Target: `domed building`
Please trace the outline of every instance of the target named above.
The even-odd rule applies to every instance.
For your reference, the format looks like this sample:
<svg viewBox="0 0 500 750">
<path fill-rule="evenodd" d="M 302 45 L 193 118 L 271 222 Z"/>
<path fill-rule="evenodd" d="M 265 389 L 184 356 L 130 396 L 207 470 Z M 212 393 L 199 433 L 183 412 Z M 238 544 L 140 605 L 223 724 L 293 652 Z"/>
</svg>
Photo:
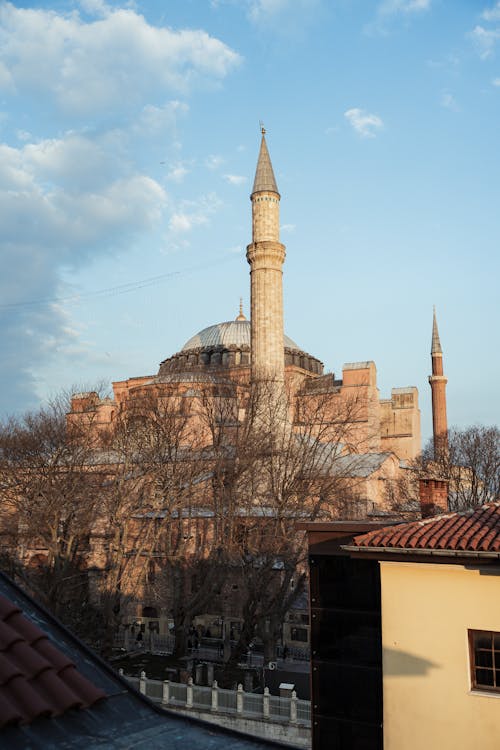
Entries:
<svg viewBox="0 0 500 750">
<path fill-rule="evenodd" d="M 97 430 L 109 428 L 120 413 L 130 407 L 138 396 L 148 394 L 155 398 L 170 396 L 196 397 L 203 388 L 223 387 L 240 401 L 240 416 L 244 411 L 251 387 L 265 383 L 276 393 L 287 392 L 288 418 L 296 430 L 307 420 L 312 407 L 321 401 L 323 416 L 334 422 L 343 405 L 357 401 L 357 414 L 352 420 L 352 444 L 356 453 L 365 455 L 362 466 L 358 463 L 360 494 L 367 510 L 383 506 L 387 483 L 394 482 L 401 462 L 413 459 L 421 452 L 419 395 L 415 387 L 393 388 L 389 398 L 379 398 L 374 361 L 344 364 L 341 379 L 330 373 L 325 373 L 320 359 L 306 352 L 292 339 L 284 334 L 282 272 L 286 252 L 279 235 L 279 194 L 263 130 L 251 200 L 252 210 L 252 240 L 247 249 L 246 257 L 250 266 L 251 302 L 250 320 L 246 319 L 241 306 L 235 320 L 210 325 L 192 336 L 180 350 L 162 361 L 156 374 L 113 382 L 113 398 L 101 400 L 95 393 L 76 394 L 73 398 L 69 421 L 85 419 L 92 422 Z M 321 440 L 328 442 L 327 433 L 323 433 Z M 183 409 L 189 413 L 189 403 Z"/>
<path fill-rule="evenodd" d="M 249 380 L 251 360 L 251 325 L 242 312 L 240 304 L 240 313 L 234 321 L 229 321 L 209 326 L 190 338 L 178 353 L 163 361 L 160 365 L 157 380 L 176 377 L 176 373 L 187 373 L 195 371 L 229 376 Z M 284 366 L 294 366 L 314 375 L 323 374 L 323 364 L 316 358 L 306 353 L 291 339 L 284 335 Z"/>
</svg>

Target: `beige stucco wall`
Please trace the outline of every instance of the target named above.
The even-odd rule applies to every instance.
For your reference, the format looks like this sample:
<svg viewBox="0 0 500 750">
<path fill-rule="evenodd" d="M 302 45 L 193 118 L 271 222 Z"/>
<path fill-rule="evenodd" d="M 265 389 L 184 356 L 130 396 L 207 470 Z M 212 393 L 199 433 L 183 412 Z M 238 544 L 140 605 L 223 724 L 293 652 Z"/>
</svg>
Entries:
<svg viewBox="0 0 500 750">
<path fill-rule="evenodd" d="M 384 692 L 384 750 L 498 750 L 500 746 L 500 696 L 470 691 L 468 628 L 500 631 L 500 570 L 496 575 L 487 570 L 468 570 L 460 566 L 448 565 L 381 562 Z"/>
</svg>

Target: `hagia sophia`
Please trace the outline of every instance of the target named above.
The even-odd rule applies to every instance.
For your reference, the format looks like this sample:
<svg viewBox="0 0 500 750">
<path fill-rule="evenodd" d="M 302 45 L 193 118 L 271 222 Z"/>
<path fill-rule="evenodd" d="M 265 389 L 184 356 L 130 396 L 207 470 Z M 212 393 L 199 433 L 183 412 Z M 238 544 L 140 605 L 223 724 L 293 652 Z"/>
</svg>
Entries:
<svg viewBox="0 0 500 750">
<path fill-rule="evenodd" d="M 354 469 L 359 481 L 358 493 L 366 512 L 383 510 L 387 495 L 387 485 L 394 481 L 421 452 L 420 414 L 417 387 L 393 387 L 389 397 L 381 398 L 378 390 L 376 366 L 373 360 L 343 364 L 341 378 L 324 371 L 321 359 L 307 352 L 284 332 L 282 275 L 286 252 L 280 240 L 280 197 L 264 133 L 263 129 L 251 199 L 252 215 L 252 242 L 247 246 L 246 258 L 250 267 L 251 291 L 251 313 L 248 321 L 241 308 L 235 320 L 212 324 L 192 336 L 180 350 L 162 361 L 156 374 L 134 377 L 113 383 L 113 398 L 100 399 L 96 393 L 76 394 L 72 399 L 68 421 L 91 420 L 99 432 L 112 426 L 118 415 L 131 406 L 137 398 L 148 394 L 156 398 L 174 395 L 183 400 L 185 412 L 190 410 L 189 402 L 206 387 L 230 387 L 238 400 L 240 420 L 251 388 L 263 383 L 288 392 L 289 417 L 294 429 L 299 429 L 298 422 L 307 418 L 309 407 L 322 399 L 323 415 L 334 417 L 346 403 L 356 400 L 358 408 L 351 426 L 354 448 L 342 447 L 344 453 L 354 450 L 359 457 Z M 445 386 L 441 350 L 436 319 L 434 314 L 432 345 L 432 375 L 429 379 L 433 398 L 433 421 L 435 444 L 447 438 Z M 327 442 L 326 432 L 320 439 Z"/>
</svg>

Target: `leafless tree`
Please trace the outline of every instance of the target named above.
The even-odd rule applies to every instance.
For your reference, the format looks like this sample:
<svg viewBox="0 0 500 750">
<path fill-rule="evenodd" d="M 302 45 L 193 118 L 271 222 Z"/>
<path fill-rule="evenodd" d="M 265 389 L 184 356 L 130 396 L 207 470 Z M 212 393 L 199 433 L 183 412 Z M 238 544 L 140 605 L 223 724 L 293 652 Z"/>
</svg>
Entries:
<svg viewBox="0 0 500 750">
<path fill-rule="evenodd" d="M 76 617 L 87 601 L 86 565 L 89 548 L 89 534 L 95 518 L 97 503 L 103 478 L 98 468 L 92 467 L 90 459 L 93 451 L 92 438 L 87 424 L 83 430 L 76 425 L 68 426 L 66 420 L 67 400 L 59 397 L 44 408 L 19 418 L 12 418 L 0 425 L 0 483 L 2 503 L 2 535 L 4 539 L 4 552 L 10 560 L 11 571 L 18 577 L 60 617 Z"/>
<path fill-rule="evenodd" d="M 442 453 L 437 461 L 434 460 L 432 440 L 424 449 L 418 467 L 422 474 L 444 479 L 449 482 L 449 502 L 451 510 L 460 510 L 481 505 L 487 502 L 500 499 L 500 431 L 497 426 L 489 427 L 477 425 L 464 429 L 451 428 L 448 437 L 448 451 Z"/>
<path fill-rule="evenodd" d="M 297 419 L 293 402 L 284 388 L 279 392 L 275 384 L 261 384 L 247 398 L 244 418 L 236 420 L 234 404 L 228 396 L 214 400 L 212 394 L 201 403 L 201 411 L 212 433 L 214 534 L 221 542 L 214 545 L 225 560 L 225 615 L 239 611 L 242 627 L 228 663 L 228 670 L 236 664 L 256 636 L 263 640 L 266 660 L 273 658 L 285 614 L 303 590 L 306 566 L 304 538 L 296 529 L 297 521 L 333 518 L 354 513 L 357 481 L 352 470 L 361 456 L 352 452 L 351 428 L 357 419 L 360 406 L 358 401 L 338 401 L 334 410 L 328 396 L 319 396 L 303 407 L 302 419 Z M 237 607 L 230 597 L 237 599 Z"/>
</svg>

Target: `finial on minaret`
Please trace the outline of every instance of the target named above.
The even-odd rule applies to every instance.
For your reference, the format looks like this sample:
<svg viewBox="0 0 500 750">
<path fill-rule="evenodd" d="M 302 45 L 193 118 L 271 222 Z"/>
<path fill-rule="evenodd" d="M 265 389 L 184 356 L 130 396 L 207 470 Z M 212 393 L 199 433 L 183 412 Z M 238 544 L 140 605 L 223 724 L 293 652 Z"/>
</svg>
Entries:
<svg viewBox="0 0 500 750">
<path fill-rule="evenodd" d="M 262 136 L 266 134 L 266 130 L 262 121 L 260 119 L 259 123 Z"/>
<path fill-rule="evenodd" d="M 246 317 L 243 312 L 243 300 L 240 296 L 239 313 L 235 320 L 238 321 L 247 321 Z"/>
<path fill-rule="evenodd" d="M 442 355 L 442 350 L 440 342 L 439 334 L 438 330 L 435 304 L 433 307 L 433 319 L 432 338 L 431 355 L 440 354 Z"/>
</svg>

